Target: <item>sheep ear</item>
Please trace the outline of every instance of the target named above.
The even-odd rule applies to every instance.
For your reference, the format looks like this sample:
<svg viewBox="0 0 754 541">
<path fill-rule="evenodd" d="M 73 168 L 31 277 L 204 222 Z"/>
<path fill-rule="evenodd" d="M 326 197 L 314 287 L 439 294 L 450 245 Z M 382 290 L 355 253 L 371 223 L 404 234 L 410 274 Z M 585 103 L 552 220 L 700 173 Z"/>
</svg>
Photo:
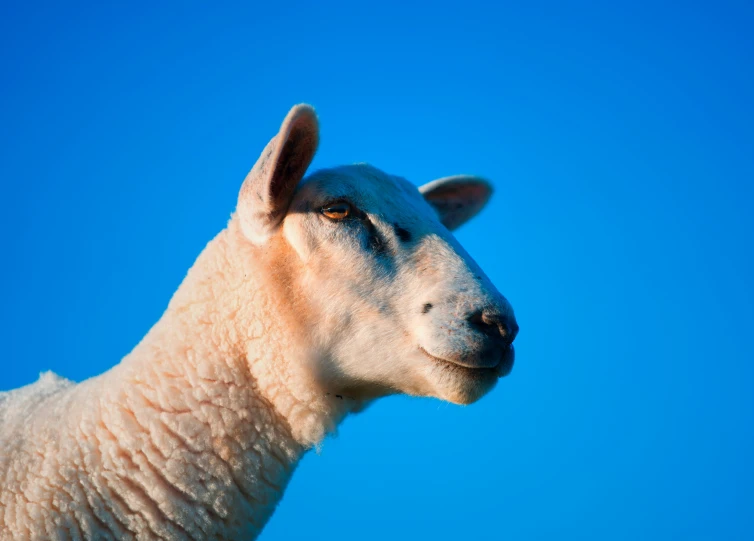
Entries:
<svg viewBox="0 0 754 541">
<path fill-rule="evenodd" d="M 258 160 L 244 181 L 239 194 L 237 209 L 243 232 L 252 242 L 263 243 L 273 234 L 287 213 L 295 188 L 302 179 L 316 152 L 319 135 L 318 121 L 314 109 L 307 105 L 301 104 L 293 107 L 286 116 L 277 135 L 269 142 Z"/>
<path fill-rule="evenodd" d="M 466 175 L 458 175 L 437 179 L 422 186 L 418 189 L 425 199 L 437 212 L 442 223 L 450 230 L 454 230 L 474 216 L 485 206 L 492 194 L 493 190 L 491 184 L 483 178 Z"/>
</svg>

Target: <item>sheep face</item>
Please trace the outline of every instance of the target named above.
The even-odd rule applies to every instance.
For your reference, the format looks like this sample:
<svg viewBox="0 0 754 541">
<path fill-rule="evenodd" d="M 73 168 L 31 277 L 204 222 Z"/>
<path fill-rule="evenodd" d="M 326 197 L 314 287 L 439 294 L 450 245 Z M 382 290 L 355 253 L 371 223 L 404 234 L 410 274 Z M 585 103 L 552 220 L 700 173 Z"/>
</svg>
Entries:
<svg viewBox="0 0 754 541">
<path fill-rule="evenodd" d="M 304 367 L 327 392 L 364 400 L 398 392 L 421 396 L 431 396 L 466 405 L 482 397 L 512 368 L 514 356 L 512 344 L 518 330 L 511 306 L 449 232 L 479 212 L 492 193 L 489 184 L 480 178 L 463 176 L 440 179 L 418 189 L 407 181 L 364 164 L 321 170 L 303 178 L 317 145 L 317 119 L 309 107 L 294 108 L 244 184 L 239 201 L 239 215 L 245 236 L 267 256 L 264 264 L 275 271 L 273 279 L 285 284 L 277 302 L 287 304 L 287 312 L 305 341 Z"/>
</svg>

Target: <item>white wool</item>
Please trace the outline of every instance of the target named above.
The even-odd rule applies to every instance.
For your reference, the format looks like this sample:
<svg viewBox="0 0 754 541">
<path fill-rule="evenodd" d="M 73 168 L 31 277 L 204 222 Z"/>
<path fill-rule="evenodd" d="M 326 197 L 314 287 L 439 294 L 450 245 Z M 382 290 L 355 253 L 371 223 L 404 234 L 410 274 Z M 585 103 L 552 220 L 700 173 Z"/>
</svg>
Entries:
<svg viewBox="0 0 754 541">
<path fill-rule="evenodd" d="M 46 371 L 31 385 L 0 394 L 0 539 L 254 539 L 272 514 L 299 460 L 350 412 L 359 411 L 375 398 L 398 392 L 469 403 L 484 395 L 513 364 L 510 343 L 517 329 L 510 306 L 448 232 L 478 212 L 490 195 L 489 184 L 474 177 L 450 177 L 431 184 L 421 193 L 406 181 L 362 164 L 317 172 L 301 182 L 318 144 L 317 120 L 311 107 L 293 108 L 242 186 L 236 211 L 226 228 L 208 244 L 169 303 L 167 311 L 129 355 L 104 374 L 76 384 Z M 353 221 L 331 220 L 320 210 L 349 196 Z M 505 350 L 490 335 L 510 333 Z"/>
</svg>

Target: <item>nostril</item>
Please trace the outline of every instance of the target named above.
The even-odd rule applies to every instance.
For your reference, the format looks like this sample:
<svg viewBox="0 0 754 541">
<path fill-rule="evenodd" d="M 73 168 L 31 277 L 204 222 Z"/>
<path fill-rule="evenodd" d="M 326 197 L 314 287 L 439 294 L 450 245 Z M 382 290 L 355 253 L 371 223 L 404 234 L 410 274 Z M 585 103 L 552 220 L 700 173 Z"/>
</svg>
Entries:
<svg viewBox="0 0 754 541">
<path fill-rule="evenodd" d="M 503 316 L 497 313 L 485 311 L 477 311 L 467 318 L 472 327 L 473 327 L 487 335 L 501 340 L 506 347 L 511 345 L 515 339 L 519 329 L 518 325 L 514 319 Z"/>
<path fill-rule="evenodd" d="M 486 334 L 495 336 L 500 334 L 500 329 L 499 322 L 495 316 L 487 312 L 479 311 L 468 317 L 468 321 L 471 325 L 473 327 Z"/>
<path fill-rule="evenodd" d="M 518 326 L 515 321 L 511 321 L 507 322 L 503 321 L 499 325 L 500 334 L 506 347 L 511 345 L 515 339 L 518 333 Z"/>
<path fill-rule="evenodd" d="M 471 326 L 475 328 L 484 332 L 489 328 L 489 324 L 485 321 L 483 312 L 479 311 L 480 312 L 475 312 L 468 317 L 467 319 Z"/>
<path fill-rule="evenodd" d="M 519 327 L 515 319 L 511 319 L 509 324 L 510 334 L 510 340 L 512 343 L 515 339 L 519 331 Z"/>
</svg>

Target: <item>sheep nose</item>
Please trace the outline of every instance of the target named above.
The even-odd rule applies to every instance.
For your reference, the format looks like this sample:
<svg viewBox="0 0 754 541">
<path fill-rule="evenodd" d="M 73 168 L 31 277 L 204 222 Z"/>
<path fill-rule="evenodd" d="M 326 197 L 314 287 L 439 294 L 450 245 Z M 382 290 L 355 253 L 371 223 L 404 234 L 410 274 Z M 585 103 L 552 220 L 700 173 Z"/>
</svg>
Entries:
<svg viewBox="0 0 754 541">
<path fill-rule="evenodd" d="M 475 312 L 468 317 L 468 322 L 472 327 L 499 342 L 504 347 L 509 347 L 514 341 L 519 330 L 518 324 L 513 316 L 508 316 L 487 309 Z"/>
</svg>

